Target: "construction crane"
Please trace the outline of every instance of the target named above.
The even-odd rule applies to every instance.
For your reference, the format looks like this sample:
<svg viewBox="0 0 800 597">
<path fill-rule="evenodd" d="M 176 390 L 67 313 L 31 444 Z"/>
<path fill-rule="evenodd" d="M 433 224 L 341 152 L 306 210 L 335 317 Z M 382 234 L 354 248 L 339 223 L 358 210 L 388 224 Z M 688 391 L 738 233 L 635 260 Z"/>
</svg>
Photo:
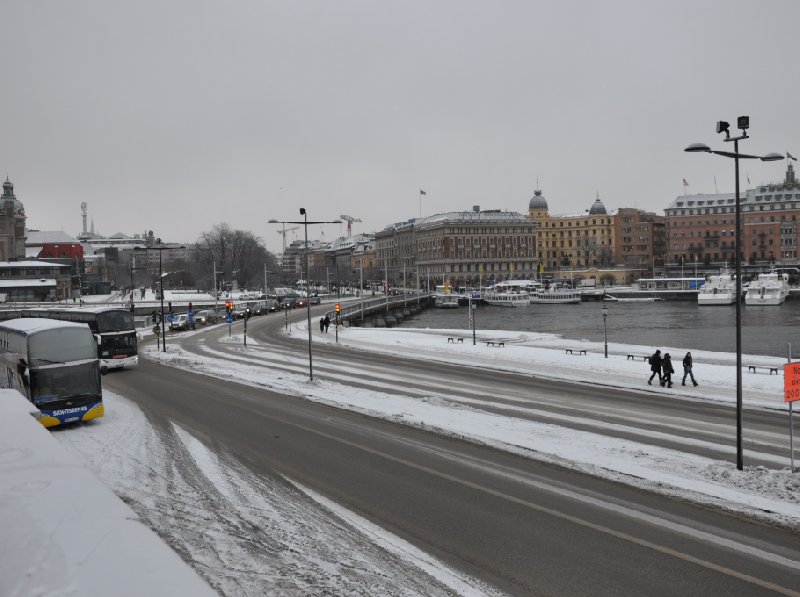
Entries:
<svg viewBox="0 0 800 597">
<path fill-rule="evenodd" d="M 351 238 L 352 230 L 352 222 L 362 222 L 362 220 L 348 215 L 339 215 L 340 219 L 347 222 L 347 236 Z"/>
<path fill-rule="evenodd" d="M 286 248 L 286 233 L 292 231 L 299 229 L 299 226 L 289 227 L 291 228 L 286 228 L 284 223 L 283 227 L 282 225 L 282 230 L 277 231 L 277 233 L 282 235 L 283 237 L 283 251 L 285 254 Z"/>
</svg>

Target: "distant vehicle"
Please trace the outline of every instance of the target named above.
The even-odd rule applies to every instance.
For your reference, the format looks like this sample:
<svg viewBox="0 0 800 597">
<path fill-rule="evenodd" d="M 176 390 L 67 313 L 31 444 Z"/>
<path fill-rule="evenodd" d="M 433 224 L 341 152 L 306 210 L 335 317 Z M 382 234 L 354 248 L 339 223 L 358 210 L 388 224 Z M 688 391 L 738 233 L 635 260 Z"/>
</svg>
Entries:
<svg viewBox="0 0 800 597">
<path fill-rule="evenodd" d="M 100 372 L 100 362 L 97 356 L 97 343 L 87 324 L 40 318 L 11 319 L 0 324 L 0 365 L 6 371 L 0 378 L 0 387 L 19 390 L 38 410 L 38 421 L 46 427 L 75 422 L 86 421 L 104 416 Z"/>
<path fill-rule="evenodd" d="M 307 306 L 308 305 L 308 301 L 306 298 L 302 297 L 294 300 L 293 307 L 294 308 L 303 308 Z"/>
<path fill-rule="evenodd" d="M 189 322 L 187 314 L 179 314 L 175 315 L 173 321 L 169 323 L 169 329 L 174 331 L 177 330 L 185 330 L 189 329 Z"/>
<path fill-rule="evenodd" d="M 269 312 L 269 309 L 271 301 L 260 301 L 256 302 L 251 305 L 252 313 L 254 315 L 263 315 Z"/>
<path fill-rule="evenodd" d="M 308 300 L 310 305 L 316 305 L 321 303 L 321 298 L 317 295 L 312 295 Z"/>
<path fill-rule="evenodd" d="M 233 313 L 234 319 L 240 319 L 244 318 L 247 308 L 247 303 L 240 303 L 235 305 L 234 304 Z"/>
<path fill-rule="evenodd" d="M 212 310 L 201 310 L 196 313 L 195 318 L 196 324 L 203 325 L 213 324 L 218 322 L 218 317 L 216 313 Z"/>
</svg>

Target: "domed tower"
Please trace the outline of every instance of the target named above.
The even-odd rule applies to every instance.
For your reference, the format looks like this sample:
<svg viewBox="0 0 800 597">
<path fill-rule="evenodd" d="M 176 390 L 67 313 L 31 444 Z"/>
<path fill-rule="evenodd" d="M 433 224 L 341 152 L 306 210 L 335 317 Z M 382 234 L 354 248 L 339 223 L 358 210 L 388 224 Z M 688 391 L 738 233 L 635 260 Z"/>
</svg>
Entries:
<svg viewBox="0 0 800 597">
<path fill-rule="evenodd" d="M 589 215 L 607 215 L 607 211 L 604 205 L 600 199 L 598 194 L 594 203 L 589 210 Z"/>
<path fill-rule="evenodd" d="M 541 190 L 537 188 L 534 192 L 534 196 L 529 200 L 528 218 L 529 220 L 540 221 L 546 218 L 548 214 L 548 205 L 546 200 L 542 194 Z"/>
<path fill-rule="evenodd" d="M 0 215 L 4 223 L 0 228 L 0 261 L 6 261 L 12 259 L 25 259 L 25 226 L 26 220 L 24 206 L 14 195 L 13 183 L 7 178 L 3 185 L 3 193 L 0 199 L 1 211 Z"/>
</svg>

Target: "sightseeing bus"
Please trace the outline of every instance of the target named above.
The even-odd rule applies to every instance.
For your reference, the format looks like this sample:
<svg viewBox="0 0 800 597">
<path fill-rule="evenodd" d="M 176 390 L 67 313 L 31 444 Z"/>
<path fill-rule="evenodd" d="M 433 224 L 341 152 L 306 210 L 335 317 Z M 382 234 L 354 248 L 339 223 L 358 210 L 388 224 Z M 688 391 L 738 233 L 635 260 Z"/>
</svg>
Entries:
<svg viewBox="0 0 800 597">
<path fill-rule="evenodd" d="M 136 367 L 138 364 L 137 335 L 132 314 L 124 308 L 108 306 L 72 307 L 49 307 L 22 309 L 5 313 L 5 318 L 0 315 L 0 319 L 17 318 L 46 318 L 87 324 L 95 337 L 97 345 L 97 355 L 100 360 L 100 367 L 105 370 Z"/>
<path fill-rule="evenodd" d="M 46 428 L 72 422 L 86 421 L 103 416 L 104 410 L 102 399 L 100 370 L 96 342 L 87 325 L 42 318 L 24 318 L 0 322 L 0 387 L 19 390 L 38 410 L 38 419 Z"/>
</svg>

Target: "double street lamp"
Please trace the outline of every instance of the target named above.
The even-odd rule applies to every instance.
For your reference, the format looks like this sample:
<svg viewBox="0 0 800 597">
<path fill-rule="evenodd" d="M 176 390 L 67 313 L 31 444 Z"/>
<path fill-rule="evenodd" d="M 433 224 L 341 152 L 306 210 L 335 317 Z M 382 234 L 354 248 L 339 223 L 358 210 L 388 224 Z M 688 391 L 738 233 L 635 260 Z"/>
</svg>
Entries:
<svg viewBox="0 0 800 597">
<path fill-rule="evenodd" d="M 741 132 L 740 136 L 730 137 L 730 123 L 723 121 L 717 122 L 716 132 L 720 134 L 725 133 L 725 142 L 734 142 L 734 152 L 713 150 L 703 143 L 693 143 L 683 151 L 690 152 L 702 152 L 715 154 L 735 159 L 735 274 L 736 310 L 736 408 L 737 430 L 736 434 L 737 454 L 737 470 L 743 470 L 742 421 L 742 365 L 741 328 L 741 308 L 742 294 L 741 271 L 742 248 L 741 243 L 740 187 L 739 176 L 739 159 L 758 159 L 762 161 L 775 161 L 782 160 L 784 156 L 777 153 L 770 153 L 763 156 L 743 154 L 739 153 L 738 141 L 749 138 L 746 132 L 750 125 L 748 116 L 740 116 L 737 120 L 737 127 Z"/>
<path fill-rule="evenodd" d="M 146 247 L 145 251 L 158 251 L 159 257 L 159 273 L 160 295 L 160 306 L 161 318 L 159 323 L 162 342 L 162 351 L 166 353 L 166 332 L 164 308 L 164 300 L 163 281 L 165 274 L 163 273 L 162 254 L 163 250 L 169 250 L 177 248 L 183 249 L 185 246 L 175 247 L 162 246 L 160 237 L 156 239 L 157 246 L 151 247 Z"/>
<path fill-rule="evenodd" d="M 268 220 L 268 223 L 295 224 L 302 224 L 304 227 L 304 234 L 305 246 L 304 257 L 306 277 L 305 276 L 306 288 L 306 300 L 308 339 L 309 367 L 309 378 L 313 381 L 312 339 L 312 333 L 310 307 L 310 292 L 309 257 L 308 237 L 307 228 L 309 224 L 339 224 L 342 220 L 324 221 L 308 221 L 306 209 L 301 207 L 299 210 L 304 217 L 304 221 L 280 221 L 273 219 Z"/>
</svg>

